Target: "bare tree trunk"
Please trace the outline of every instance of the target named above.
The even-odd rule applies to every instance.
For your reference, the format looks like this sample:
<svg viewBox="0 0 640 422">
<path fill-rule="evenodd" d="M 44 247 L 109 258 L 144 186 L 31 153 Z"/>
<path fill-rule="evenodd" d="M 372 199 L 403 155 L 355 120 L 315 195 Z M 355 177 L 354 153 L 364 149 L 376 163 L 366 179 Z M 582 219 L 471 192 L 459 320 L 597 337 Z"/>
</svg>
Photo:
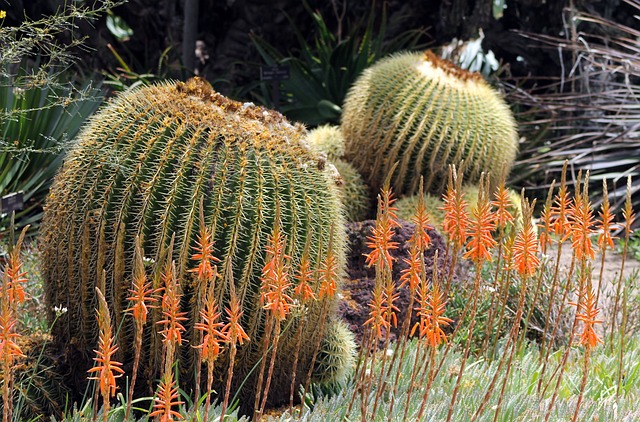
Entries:
<svg viewBox="0 0 640 422">
<path fill-rule="evenodd" d="M 199 0 L 185 0 L 183 33 L 182 50 L 182 59 L 184 68 L 189 72 L 193 73 L 195 66 L 195 49 L 198 27 L 198 22 Z"/>
</svg>

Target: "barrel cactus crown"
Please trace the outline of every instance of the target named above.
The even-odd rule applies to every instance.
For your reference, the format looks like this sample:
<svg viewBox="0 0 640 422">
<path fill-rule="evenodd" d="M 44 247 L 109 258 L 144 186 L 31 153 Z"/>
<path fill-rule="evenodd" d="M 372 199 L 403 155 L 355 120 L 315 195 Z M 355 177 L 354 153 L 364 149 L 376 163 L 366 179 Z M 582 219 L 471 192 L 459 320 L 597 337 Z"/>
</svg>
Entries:
<svg viewBox="0 0 640 422">
<path fill-rule="evenodd" d="M 228 305 L 231 285 L 242 302 L 242 323 L 251 341 L 238 349 L 233 380 L 236 389 L 245 381 L 240 397 L 244 403 L 254 402 L 246 397 L 255 391 L 256 371 L 250 372 L 262 354 L 265 312 L 260 303 L 260 278 L 266 255 L 265 246 L 276 223 L 287 239 L 286 251 L 294 271 L 306 248 L 312 268 L 319 268 L 330 250 L 342 266 L 345 246 L 342 212 L 336 184 L 323 158 L 308 148 L 304 127 L 290 124 L 281 114 L 251 104 L 232 101 L 213 91 L 207 83 L 194 78 L 186 83 L 166 83 L 134 90 L 118 96 L 91 119 L 56 178 L 47 203 L 41 234 L 43 275 L 49 308 L 61 305 L 69 310 L 56 321 L 52 332 L 80 373 L 90 365 L 98 334 L 94 311 L 98 302 L 94 291 L 104 270 L 106 274 L 105 294 L 113 315 L 121 361 L 132 362 L 134 322 L 125 312 L 132 280 L 136 237 L 142 239 L 142 249 L 148 262 L 147 273 L 157 288 L 170 243 L 183 298 L 182 303 L 190 318 L 185 324 L 189 343 L 180 349 L 181 383 L 193 386 L 196 331 L 193 326 L 197 321 L 203 287 L 197 285 L 192 258 L 200 224 L 200 209 L 214 241 L 214 253 L 221 276 L 215 285 L 215 296 L 221 311 Z M 284 321 L 272 383 L 269 402 L 287 400 L 292 372 L 296 333 L 303 312 L 297 311 Z M 322 332 L 317 321 L 324 312 L 333 313 L 336 300 L 327 296 L 308 305 L 305 316 L 311 326 L 304 333 L 298 360 L 298 374 L 306 374 Z M 157 310 L 147 327 L 139 379 L 157 380 L 161 346 L 156 322 L 161 318 Z M 223 383 L 229 358 L 223 354 L 218 360 L 216 380 Z M 351 350 L 351 343 L 328 348 Z M 217 384 L 216 391 L 224 391 L 224 385 Z"/>
<path fill-rule="evenodd" d="M 468 182 L 478 181 L 483 171 L 500 177 L 509 170 L 515 158 L 518 142 L 515 121 L 506 103 L 482 78 L 480 74 L 465 71 L 427 51 L 426 53 L 401 53 L 382 60 L 364 72 L 349 91 L 343 109 L 341 128 L 346 141 L 345 157 L 358 169 L 374 191 L 378 190 L 394 163 L 399 163 L 392 177 L 393 190 L 399 194 L 414 194 L 418 189 L 420 174 L 424 176 L 424 190 L 440 194 L 446 185 L 447 167 L 453 163 L 463 172 Z"/>
</svg>

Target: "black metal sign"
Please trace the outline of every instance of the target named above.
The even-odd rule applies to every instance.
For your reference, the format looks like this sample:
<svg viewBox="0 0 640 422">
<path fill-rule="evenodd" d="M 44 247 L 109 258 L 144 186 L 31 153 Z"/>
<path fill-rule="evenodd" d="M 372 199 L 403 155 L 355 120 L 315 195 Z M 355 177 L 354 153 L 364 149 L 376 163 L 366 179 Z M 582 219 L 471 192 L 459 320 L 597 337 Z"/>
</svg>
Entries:
<svg viewBox="0 0 640 422">
<path fill-rule="evenodd" d="M 14 211 L 22 210 L 24 206 L 24 194 L 21 190 L 4 196 L 0 198 L 0 214 L 9 214 Z"/>
<path fill-rule="evenodd" d="M 279 65 L 275 66 L 260 66 L 260 79 L 263 81 L 271 81 L 290 80 L 290 67 L 287 65 Z"/>
</svg>

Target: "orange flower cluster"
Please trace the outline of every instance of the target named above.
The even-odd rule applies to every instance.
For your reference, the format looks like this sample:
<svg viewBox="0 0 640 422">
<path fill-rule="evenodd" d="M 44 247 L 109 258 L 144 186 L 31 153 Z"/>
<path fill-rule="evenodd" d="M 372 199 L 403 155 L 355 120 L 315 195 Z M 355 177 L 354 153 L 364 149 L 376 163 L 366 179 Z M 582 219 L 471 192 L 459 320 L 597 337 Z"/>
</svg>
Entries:
<svg viewBox="0 0 640 422">
<path fill-rule="evenodd" d="M 583 194 L 576 197 L 570 213 L 570 229 L 572 246 L 576 259 L 581 260 L 586 258 L 595 259 L 595 251 L 590 237 L 596 232 L 593 229 L 594 221 L 591 204 L 586 194 Z"/>
<path fill-rule="evenodd" d="M 277 223 L 274 228 L 273 232 L 269 237 L 266 249 L 267 251 L 267 261 L 262 271 L 261 282 L 261 303 L 265 309 L 269 310 L 279 322 L 284 320 L 290 312 L 293 304 L 293 299 L 287 292 L 291 285 L 289 281 L 289 265 L 287 261 L 291 258 L 285 254 L 284 250 L 286 241 L 280 229 L 280 225 Z"/>
<path fill-rule="evenodd" d="M 537 255 L 538 253 L 538 241 L 534 225 L 529 218 L 525 217 L 523 229 L 517 233 L 513 246 L 513 257 L 514 267 L 520 276 L 527 277 L 534 275 L 540 265 L 540 260 Z"/>
<path fill-rule="evenodd" d="M 97 364 L 92 368 L 88 370 L 88 374 L 97 373 L 97 375 L 89 377 L 90 380 L 97 380 L 99 384 L 99 390 L 103 399 L 103 403 L 105 407 L 105 415 L 104 419 L 106 422 L 109 405 L 109 398 L 114 396 L 117 388 L 116 379 L 124 374 L 121 363 L 114 359 L 114 355 L 118 349 L 114 342 L 110 317 L 108 306 L 104 297 L 100 289 L 96 288 L 96 293 L 99 300 L 99 306 L 97 312 L 97 317 L 99 328 L 99 337 L 98 350 L 94 350 L 97 356 L 93 359 Z"/>
<path fill-rule="evenodd" d="M 180 301 L 179 286 L 175 278 L 175 272 L 174 263 L 168 264 L 162 276 L 164 284 L 164 292 L 162 298 L 161 306 L 163 319 L 156 323 L 162 326 L 161 332 L 164 344 L 182 345 L 182 333 L 186 330 L 182 323 L 187 320 L 186 312 L 180 312 Z"/>
<path fill-rule="evenodd" d="M 413 243 L 409 253 L 409 258 L 404 258 L 403 260 L 408 266 L 407 268 L 402 270 L 401 273 L 399 288 L 403 287 L 407 282 L 411 292 L 415 292 L 421 280 L 421 276 L 423 269 L 423 265 L 422 256 L 419 249 Z"/>
<path fill-rule="evenodd" d="M 390 255 L 389 251 L 398 247 L 398 243 L 391 241 L 394 234 L 394 229 L 400 226 L 396 214 L 397 208 L 393 207 L 394 199 L 390 187 L 384 186 L 378 200 L 378 215 L 376 221 L 376 226 L 372 229 L 371 236 L 366 237 L 368 240 L 367 245 L 371 250 L 370 254 L 366 254 L 366 264 L 370 267 L 375 265 L 384 268 L 391 269 L 394 258 Z"/>
<path fill-rule="evenodd" d="M 3 304 L 0 311 L 0 354 L 2 361 L 2 365 L 5 371 L 12 367 L 17 357 L 25 357 L 16 341 L 22 336 L 15 332 L 15 326 L 17 322 L 10 307 Z"/>
<path fill-rule="evenodd" d="M 446 193 L 443 196 L 444 205 L 441 209 L 445 211 L 443 223 L 443 230 L 447 235 L 450 241 L 458 248 L 462 248 L 468 236 L 468 229 L 470 222 L 469 215 L 467 210 L 468 204 L 464 197 L 464 193 L 462 190 L 462 175 L 457 177 L 454 166 L 452 168 Z"/>
<path fill-rule="evenodd" d="M 26 272 L 21 271 L 22 265 L 19 258 L 21 239 L 17 246 L 8 254 L 7 263 L 4 269 L 3 289 L 2 296 L 4 299 L 8 300 L 10 304 L 22 304 L 26 300 L 26 296 L 23 284 L 27 281 L 26 276 Z"/>
<path fill-rule="evenodd" d="M 339 266 L 336 255 L 331 246 L 329 246 L 329 249 L 320 269 L 318 270 L 319 274 L 319 280 L 320 284 L 319 289 L 318 296 L 321 300 L 325 297 L 330 298 L 334 297 L 337 292 L 337 285 Z"/>
<path fill-rule="evenodd" d="M 225 311 L 227 315 L 227 324 L 223 327 L 222 332 L 226 335 L 229 342 L 236 342 L 241 345 L 246 341 L 250 340 L 249 336 L 246 333 L 240 323 L 241 318 L 243 313 L 238 299 L 236 295 L 232 295 L 230 300 L 229 307 L 225 308 Z"/>
<path fill-rule="evenodd" d="M 491 204 L 481 199 L 472 211 L 473 217 L 471 224 L 471 230 L 469 231 L 470 239 L 464 257 L 471 260 L 477 264 L 480 264 L 488 260 L 492 261 L 491 253 L 491 249 L 496 245 L 496 241 L 493 239 L 492 232 L 495 228 L 494 217 L 491 208 Z"/>
<path fill-rule="evenodd" d="M 424 338 L 427 344 L 431 347 L 436 347 L 442 343 L 447 341 L 447 336 L 441 328 L 450 324 L 452 320 L 444 316 L 445 308 L 447 302 L 444 298 L 444 293 L 440 291 L 439 284 L 433 280 L 431 293 L 428 290 L 427 282 L 422 282 L 418 291 L 418 306 L 415 308 L 418 313 L 420 320 L 412 329 L 411 333 L 412 337 L 417 329 L 420 338 Z"/>
<path fill-rule="evenodd" d="M 315 300 L 316 296 L 310 284 L 313 279 L 313 271 L 308 257 L 308 253 L 306 250 L 301 259 L 300 265 L 296 273 L 295 277 L 298 282 L 293 292 L 295 297 L 302 303 L 305 303 L 311 300 Z"/>
<path fill-rule="evenodd" d="M 581 300 L 577 303 L 570 303 L 577 307 L 577 311 L 576 318 L 584 324 L 583 330 L 579 338 L 579 343 L 585 347 L 590 348 L 594 348 L 597 344 L 602 342 L 595 330 L 595 325 L 603 322 L 602 320 L 596 319 L 599 312 L 596 301 L 596 296 L 594 295 L 592 289 L 585 288 L 580 296 Z"/>
<path fill-rule="evenodd" d="M 213 245 L 212 236 L 209 230 L 204 226 L 204 222 L 201 222 L 201 226 L 196 246 L 194 248 L 196 252 L 192 255 L 191 259 L 198 261 L 197 267 L 189 270 L 189 272 L 197 273 L 196 274 L 199 280 L 212 280 L 214 276 L 214 262 L 219 262 L 220 260 L 213 255 Z"/>
<path fill-rule="evenodd" d="M 159 422 L 171 422 L 184 419 L 181 413 L 172 408 L 185 403 L 179 400 L 178 401 L 179 396 L 178 389 L 175 385 L 175 380 L 168 376 L 164 376 L 159 385 L 157 394 L 154 398 L 154 408 L 155 410 L 148 415 L 149 418 L 156 417 Z"/>
<path fill-rule="evenodd" d="M 368 306 L 372 309 L 369 313 L 370 318 L 364 323 L 365 327 L 370 325 L 372 332 L 376 333 L 378 339 L 382 338 L 385 332 L 387 332 L 391 327 L 390 321 L 387 320 L 386 316 L 389 311 L 387 308 L 387 299 L 381 287 L 377 286 L 374 290 L 372 299 Z"/>
<path fill-rule="evenodd" d="M 495 212 L 493 213 L 495 226 L 498 228 L 503 228 L 514 221 L 514 215 L 508 210 L 512 205 L 508 190 L 502 181 L 494 193 L 494 199 L 491 203 L 492 207 L 495 207 Z"/>
<path fill-rule="evenodd" d="M 195 323 L 195 328 L 204 334 L 202 343 L 195 347 L 202 350 L 202 361 L 212 363 L 217 359 L 223 348 L 222 343 L 228 342 L 228 338 L 222 329 L 224 324 L 219 321 L 221 315 L 215 302 L 214 296 L 211 291 L 208 295 L 204 308 L 200 310 L 201 322 Z"/>
</svg>

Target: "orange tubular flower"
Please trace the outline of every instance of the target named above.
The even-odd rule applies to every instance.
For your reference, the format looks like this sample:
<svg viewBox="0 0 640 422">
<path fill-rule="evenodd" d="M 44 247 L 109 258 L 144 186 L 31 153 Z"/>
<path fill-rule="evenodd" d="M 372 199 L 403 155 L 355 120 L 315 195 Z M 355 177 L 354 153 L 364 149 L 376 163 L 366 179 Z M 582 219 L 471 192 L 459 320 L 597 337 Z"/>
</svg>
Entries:
<svg viewBox="0 0 640 422">
<path fill-rule="evenodd" d="M 96 356 L 94 359 L 97 365 L 87 371 L 90 373 L 97 373 L 97 376 L 89 377 L 88 379 L 99 381 L 99 389 L 103 398 L 107 401 L 108 397 L 114 396 L 117 388 L 115 379 L 119 377 L 125 372 L 119 367 L 123 364 L 113 359 L 113 357 L 118 348 L 113 342 L 111 322 L 107 303 L 101 291 L 96 287 L 96 291 L 99 301 L 99 307 L 97 312 L 97 316 L 99 328 L 99 339 L 98 350 L 95 350 Z"/>
<path fill-rule="evenodd" d="M 561 186 L 554 200 L 554 204 L 551 208 L 550 219 L 552 220 L 551 227 L 551 231 L 559 237 L 561 242 L 565 241 L 571 234 L 571 225 L 569 219 L 572 213 L 573 207 L 573 202 L 569 196 L 566 186 Z"/>
<path fill-rule="evenodd" d="M 16 357 L 25 357 L 16 341 L 22 336 L 15 332 L 15 326 L 17 322 L 14 316 L 10 306 L 2 306 L 2 312 L 0 312 L 0 356 L 2 360 L 4 369 L 6 371 L 10 370 Z"/>
<path fill-rule="evenodd" d="M 363 324 L 366 326 L 370 326 L 372 331 L 375 332 L 378 339 L 383 338 L 383 329 L 387 332 L 390 328 L 390 322 L 385 318 L 386 312 L 386 299 L 381 287 L 377 287 L 374 291 L 372 300 L 368 306 L 372 309 L 369 313 L 370 318 Z"/>
<path fill-rule="evenodd" d="M 510 198 L 508 189 L 505 186 L 503 180 L 494 194 L 494 200 L 490 204 L 497 209 L 496 210 L 493 215 L 495 224 L 497 228 L 503 228 L 514 221 L 514 217 L 509 209 L 512 205 Z"/>
<path fill-rule="evenodd" d="M 222 329 L 222 331 L 226 336 L 228 342 L 236 342 L 241 345 L 246 341 L 250 340 L 240 323 L 243 312 L 241 310 L 241 306 L 236 296 L 232 295 L 229 306 L 225 310 L 228 322 Z"/>
<path fill-rule="evenodd" d="M 271 312 L 277 320 L 283 321 L 290 312 L 293 300 L 287 291 L 291 285 L 289 282 L 289 267 L 285 261 L 290 258 L 284 254 L 285 240 L 277 223 L 267 245 L 267 261 L 262 271 L 261 300 L 263 307 Z"/>
<path fill-rule="evenodd" d="M 421 277 L 423 264 L 419 250 L 415 243 L 413 243 L 410 250 L 410 254 L 408 258 L 402 259 L 409 267 L 401 271 L 400 284 L 398 288 L 402 287 L 408 283 L 410 291 L 415 293 L 416 290 L 421 280 Z"/>
<path fill-rule="evenodd" d="M 300 266 L 296 273 L 295 278 L 299 281 L 293 292 L 295 297 L 302 303 L 305 303 L 311 300 L 315 300 L 316 297 L 310 284 L 313 278 L 313 271 L 311 268 L 309 260 L 306 254 L 301 258 Z"/>
<path fill-rule="evenodd" d="M 445 216 L 443 222 L 443 230 L 448 236 L 450 241 L 459 248 L 462 248 L 468 236 L 469 216 L 467 209 L 468 204 L 464 197 L 461 186 L 455 186 L 450 182 L 446 192 L 443 196 L 443 200 L 444 204 L 442 208 L 445 212 Z"/>
<path fill-rule="evenodd" d="M 162 328 L 161 333 L 163 337 L 163 342 L 167 343 L 182 344 L 182 338 L 181 334 L 185 331 L 185 327 L 181 323 L 187 320 L 186 316 L 186 312 L 180 312 L 180 295 L 178 291 L 179 286 L 174 278 L 174 271 L 171 266 L 163 275 L 165 286 L 161 304 L 163 319 L 157 322 Z"/>
<path fill-rule="evenodd" d="M 471 223 L 470 239 L 467 247 L 468 249 L 464 256 L 465 258 L 470 259 L 478 265 L 487 260 L 492 261 L 491 250 L 496 244 L 496 241 L 493 239 L 492 232 L 495 228 L 495 224 L 493 214 L 491 210 L 491 204 L 485 201 L 480 201 L 473 210 L 473 219 Z"/>
<path fill-rule="evenodd" d="M 126 312 L 132 312 L 134 319 L 140 328 L 146 323 L 150 304 L 158 300 L 152 296 L 157 290 L 151 288 L 151 282 L 147 283 L 146 273 L 142 272 L 135 276 L 132 285 L 133 289 L 129 289 L 131 296 L 126 299 L 131 302 L 131 307 L 126 310 Z"/>
<path fill-rule="evenodd" d="M 22 266 L 19 255 L 20 250 L 16 247 L 11 252 L 8 257 L 6 266 L 4 269 L 4 275 L 6 282 L 4 296 L 11 304 L 16 303 L 21 304 L 27 299 L 23 285 L 27 280 L 25 277 L 27 273 L 21 270 Z"/>
<path fill-rule="evenodd" d="M 202 350 L 202 361 L 211 363 L 215 362 L 222 350 L 221 344 L 228 341 L 226 334 L 222 331 L 223 323 L 219 322 L 220 314 L 212 294 L 210 294 L 206 301 L 204 309 L 200 309 L 201 322 L 195 324 L 196 329 L 203 332 L 204 336 L 201 344 L 195 347 Z"/>
<path fill-rule="evenodd" d="M 390 241 L 394 234 L 394 229 L 400 226 L 395 212 L 398 209 L 392 206 L 394 200 L 390 187 L 384 186 L 378 200 L 378 213 L 375 226 L 371 232 L 371 236 L 366 237 L 368 240 L 367 245 L 371 250 L 370 254 L 366 254 L 366 264 L 370 267 L 374 265 L 379 265 L 382 267 L 392 268 L 394 258 L 390 255 L 389 251 L 398 247 L 398 243 Z"/>
<path fill-rule="evenodd" d="M 427 290 L 427 283 L 423 282 L 418 292 L 418 306 L 416 309 L 421 320 L 412 328 L 411 335 L 413 335 L 418 328 L 420 338 L 424 338 L 430 347 L 436 347 L 442 343 L 447 341 L 447 336 L 441 328 L 450 324 L 453 320 L 443 316 L 445 311 L 446 301 L 443 293 L 436 282 L 432 282 L 432 290 L 430 294 Z"/>
<path fill-rule="evenodd" d="M 596 232 L 592 228 L 594 222 L 591 204 L 589 200 L 581 195 L 575 198 L 575 201 L 571 209 L 570 220 L 571 240 L 576 259 L 581 260 L 586 258 L 595 259 L 595 251 L 590 237 Z"/>
<path fill-rule="evenodd" d="M 118 349 L 113 343 L 114 340 L 110 332 L 100 331 L 98 350 L 94 350 L 96 356 L 94 359 L 97 365 L 87 371 L 90 373 L 96 373 L 98 375 L 87 378 L 91 380 L 98 380 L 100 392 L 103 397 L 114 397 L 116 389 L 116 378 L 120 377 L 125 372 L 119 367 L 123 364 L 113 359 L 113 356 Z"/>
<path fill-rule="evenodd" d="M 603 180 L 603 202 L 599 214 L 599 218 L 596 229 L 601 232 L 598 238 L 598 245 L 601 250 L 605 250 L 607 247 L 613 250 L 614 246 L 612 232 L 614 229 L 613 219 L 614 217 L 610 209 L 606 180 Z"/>
<path fill-rule="evenodd" d="M 594 348 L 597 344 L 602 342 L 595 330 L 595 324 L 600 324 L 604 321 L 596 319 L 599 312 L 596 302 L 596 298 L 591 289 L 584 289 L 582 296 L 582 301 L 579 303 L 570 303 L 578 308 L 576 318 L 584 324 L 583 330 L 579 338 L 579 343 L 585 347 L 590 348 Z"/>
<path fill-rule="evenodd" d="M 397 299 L 400 295 L 395 291 L 395 287 L 394 283 L 388 283 L 384 291 L 384 298 L 385 304 L 383 310 L 383 316 L 393 327 L 397 327 L 397 316 L 396 312 L 399 312 L 399 308 L 393 304 Z"/>
<path fill-rule="evenodd" d="M 330 247 L 319 271 L 319 280 L 320 284 L 318 296 L 321 300 L 325 297 L 331 298 L 334 297 L 337 291 L 337 285 L 339 266 L 337 258 L 332 248 Z"/>
<path fill-rule="evenodd" d="M 207 228 L 201 225 L 197 243 L 194 248 L 196 252 L 192 255 L 191 259 L 198 261 L 198 266 L 188 271 L 197 274 L 198 279 L 203 280 L 209 280 L 213 278 L 215 271 L 214 273 L 213 262 L 219 262 L 220 260 L 213 255 L 213 243 L 211 234 Z"/>
<path fill-rule="evenodd" d="M 526 277 L 532 276 L 537 270 L 540 264 L 540 260 L 537 255 L 538 253 L 538 242 L 536 236 L 536 231 L 533 224 L 529 219 L 525 217 L 523 229 L 517 234 L 513 247 L 513 256 L 514 266 L 516 270 L 521 276 Z"/>
<path fill-rule="evenodd" d="M 179 396 L 177 387 L 175 387 L 175 381 L 166 375 L 161 381 L 159 385 L 157 394 L 154 398 L 154 411 L 149 414 L 149 418 L 157 417 L 160 422 L 170 422 L 176 420 L 182 420 L 185 418 L 177 411 L 173 410 L 173 406 L 178 406 L 185 403 L 178 400 Z"/>
</svg>

